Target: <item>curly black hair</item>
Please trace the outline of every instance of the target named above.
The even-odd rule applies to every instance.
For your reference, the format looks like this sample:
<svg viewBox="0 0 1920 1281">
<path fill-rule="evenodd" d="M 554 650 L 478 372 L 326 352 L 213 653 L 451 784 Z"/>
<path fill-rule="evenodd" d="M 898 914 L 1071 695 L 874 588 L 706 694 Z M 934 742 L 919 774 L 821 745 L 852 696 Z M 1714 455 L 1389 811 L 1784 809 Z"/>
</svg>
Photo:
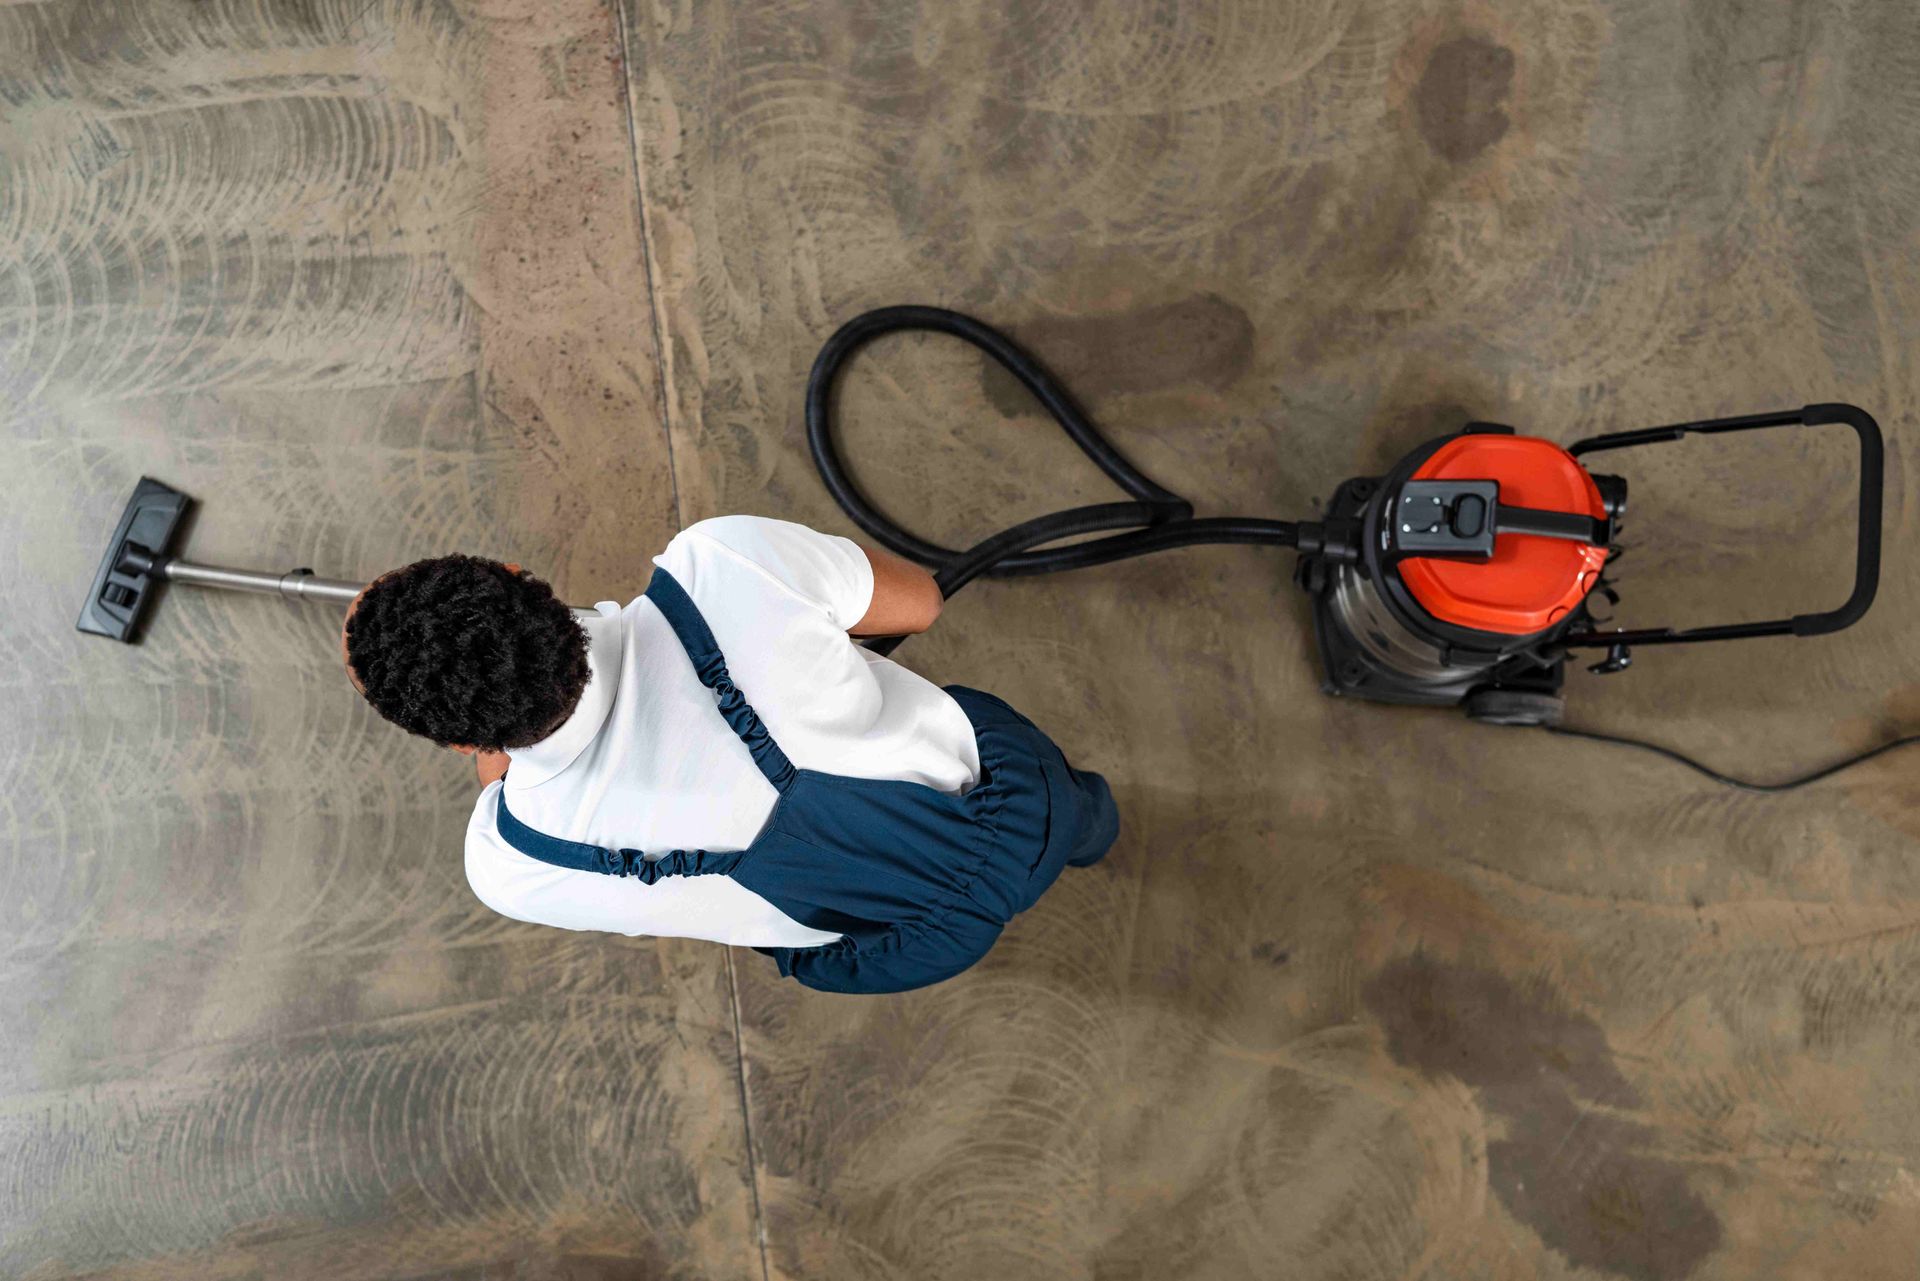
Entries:
<svg viewBox="0 0 1920 1281">
<path fill-rule="evenodd" d="M 394 724 L 444 745 L 471 745 L 491 752 L 532 745 L 558 728 L 572 712 L 589 680 L 588 635 L 545 581 L 497 562 L 463 554 L 419 561 L 377 579 L 361 597 L 346 625 L 347 661 L 374 710 Z"/>
</svg>

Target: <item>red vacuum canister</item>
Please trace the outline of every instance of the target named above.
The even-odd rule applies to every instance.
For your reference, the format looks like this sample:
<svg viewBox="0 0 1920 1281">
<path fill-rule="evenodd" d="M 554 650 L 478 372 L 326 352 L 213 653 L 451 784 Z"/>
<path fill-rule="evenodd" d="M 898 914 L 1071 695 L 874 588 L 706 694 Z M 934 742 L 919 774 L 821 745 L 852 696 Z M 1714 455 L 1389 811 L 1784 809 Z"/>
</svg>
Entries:
<svg viewBox="0 0 1920 1281">
<path fill-rule="evenodd" d="M 1567 535 L 1532 534 L 1495 540 L 1486 560 L 1437 556 L 1405 558 L 1397 567 L 1409 593 L 1434 619 L 1460 628 L 1505 636 L 1535 636 L 1573 614 L 1597 585 L 1607 558 L 1610 524 L 1625 496 L 1622 483 L 1611 511 L 1597 481 L 1561 446 L 1539 438 L 1476 431 L 1448 440 L 1411 474 L 1412 482 L 1491 480 L 1497 493 L 1500 512 L 1511 522 L 1513 507 L 1586 518 L 1569 522 Z M 1492 521 L 1493 511 L 1469 492 L 1456 502 L 1446 516 L 1451 534 L 1471 537 Z M 1413 534 L 1415 519 L 1434 517 L 1439 499 L 1403 496 L 1400 533 Z M 1590 532 L 1603 541 L 1591 543 L 1582 536 Z"/>
<path fill-rule="evenodd" d="M 1608 656 L 1590 670 L 1615 673 L 1630 665 L 1632 646 L 1837 631 L 1867 612 L 1877 583 L 1881 444 L 1877 427 L 1865 413 L 1849 405 L 1816 405 L 1794 412 L 1689 423 L 1596 437 L 1569 447 L 1482 422 L 1420 447 L 1383 477 L 1349 479 L 1335 494 L 1320 525 L 1301 541 L 1297 580 L 1310 594 L 1326 693 L 1406 704 L 1461 705 L 1477 719 L 1514 724 L 1557 724 L 1567 651 L 1577 647 L 1605 648 Z M 1587 605 L 1595 594 L 1618 599 L 1604 576 L 1626 508 L 1627 484 L 1621 477 L 1590 472 L 1581 455 L 1707 433 L 1841 422 L 1855 429 L 1861 444 L 1860 532 L 1854 594 L 1838 610 L 1767 621 L 1685 629 L 1597 630 Z"/>
</svg>

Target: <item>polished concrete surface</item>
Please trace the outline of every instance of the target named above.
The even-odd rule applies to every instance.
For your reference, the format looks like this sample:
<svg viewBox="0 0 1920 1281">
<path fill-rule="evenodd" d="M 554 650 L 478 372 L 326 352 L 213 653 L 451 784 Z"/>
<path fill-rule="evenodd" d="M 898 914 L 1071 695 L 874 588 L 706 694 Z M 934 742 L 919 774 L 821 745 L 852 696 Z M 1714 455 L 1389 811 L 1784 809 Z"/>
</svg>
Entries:
<svg viewBox="0 0 1920 1281">
<path fill-rule="evenodd" d="M 470 767 L 371 718 L 338 675 L 328 609 L 174 590 L 137 649 L 74 634 L 72 621 L 114 515 L 142 473 L 197 495 L 196 558 L 353 577 L 454 548 L 522 560 L 579 602 L 638 593 L 652 553 L 683 522 L 745 510 L 848 529 L 811 472 L 798 417 L 807 364 L 837 323 L 875 304 L 941 302 L 1007 326 L 1053 363 L 1139 464 L 1210 514 L 1288 515 L 1472 417 L 1554 437 L 1845 398 L 1888 428 L 1887 574 L 1873 615 L 1844 636 L 1642 654 L 1629 674 L 1572 678 L 1570 720 L 1658 738 L 1754 776 L 1779 776 L 1920 724 L 1911 457 L 1920 295 L 1920 13 L 1901 5 L 1218 1 L 1190 4 L 333 0 L 141 4 L 0 3 L 0 678 L 10 730 L 0 747 L 0 1275 L 34 1278 L 1582 1278 L 1911 1277 L 1920 1263 L 1920 760 L 1894 757 L 1786 797 L 1732 794 L 1645 755 L 1321 696 L 1287 554 L 1200 549 L 1054 579 L 975 585 L 901 658 L 932 677 L 996 689 L 1114 782 L 1127 830 L 1100 869 L 1067 877 L 978 970 L 925 993 L 875 1001 L 817 996 L 718 946 L 565 935 L 492 917 L 460 874 Z M 1714 621 L 1832 605 L 1845 591 L 1851 452 L 1842 435 L 1670 446 L 1637 455 L 1621 621 Z M 949 543 L 1109 491 L 1009 382 L 949 342 L 895 339 L 859 358 L 844 396 L 846 439 L 877 498 Z"/>
</svg>

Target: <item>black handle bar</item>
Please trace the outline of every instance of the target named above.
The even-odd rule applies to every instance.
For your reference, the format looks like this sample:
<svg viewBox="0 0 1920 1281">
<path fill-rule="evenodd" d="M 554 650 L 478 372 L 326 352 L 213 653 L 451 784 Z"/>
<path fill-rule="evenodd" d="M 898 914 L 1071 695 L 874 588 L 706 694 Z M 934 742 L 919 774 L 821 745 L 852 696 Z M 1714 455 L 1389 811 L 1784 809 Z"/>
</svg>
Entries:
<svg viewBox="0 0 1920 1281">
<path fill-rule="evenodd" d="M 1879 578 L 1884 470 L 1884 444 L 1879 426 L 1870 414 L 1851 404 L 1829 403 L 1810 405 L 1799 410 L 1700 421 L 1603 435 L 1582 440 L 1569 448 L 1574 455 L 1675 440 L 1690 434 L 1712 434 L 1798 425 L 1846 424 L 1857 434 L 1860 450 L 1860 483 L 1855 578 L 1850 598 L 1834 610 L 1760 622 L 1683 629 L 1663 628 L 1589 632 L 1569 635 L 1561 642 L 1569 647 L 1686 643 L 1774 635 L 1811 636 L 1841 631 L 1865 616 L 1875 597 Z"/>
</svg>

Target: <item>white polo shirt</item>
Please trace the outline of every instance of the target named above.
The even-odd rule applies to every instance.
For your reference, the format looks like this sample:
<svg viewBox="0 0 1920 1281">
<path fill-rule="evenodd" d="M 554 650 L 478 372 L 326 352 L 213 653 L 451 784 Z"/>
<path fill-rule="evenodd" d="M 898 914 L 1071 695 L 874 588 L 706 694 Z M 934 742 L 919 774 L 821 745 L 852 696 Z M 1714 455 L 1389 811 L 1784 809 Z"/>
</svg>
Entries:
<svg viewBox="0 0 1920 1281">
<path fill-rule="evenodd" d="M 481 792 L 467 830 L 465 861 L 469 883 L 482 901 L 506 917 L 565 928 L 698 938 L 749 946 L 812 946 L 839 937 L 803 926 L 727 876 L 665 877 L 654 883 L 556 867 L 520 854 L 497 835 L 495 805 L 502 786 L 515 818 L 555 837 L 659 855 L 676 848 L 730 851 L 749 846 L 765 824 L 778 795 L 719 713 L 664 616 L 642 595 L 624 607 L 601 601 L 597 616 L 581 619 L 589 635 L 591 679 L 576 709 L 559 729 L 536 745 L 510 752 L 510 772 Z M 951 697 L 921 676 L 852 642 L 846 631 L 866 613 L 874 591 L 871 565 L 856 543 L 790 523 L 746 515 L 701 521 L 678 534 L 654 561 L 680 581 L 712 629 L 735 682 L 796 766 L 849 776 L 916 781 L 956 794 L 974 785 L 980 763 L 971 724 Z"/>
</svg>

